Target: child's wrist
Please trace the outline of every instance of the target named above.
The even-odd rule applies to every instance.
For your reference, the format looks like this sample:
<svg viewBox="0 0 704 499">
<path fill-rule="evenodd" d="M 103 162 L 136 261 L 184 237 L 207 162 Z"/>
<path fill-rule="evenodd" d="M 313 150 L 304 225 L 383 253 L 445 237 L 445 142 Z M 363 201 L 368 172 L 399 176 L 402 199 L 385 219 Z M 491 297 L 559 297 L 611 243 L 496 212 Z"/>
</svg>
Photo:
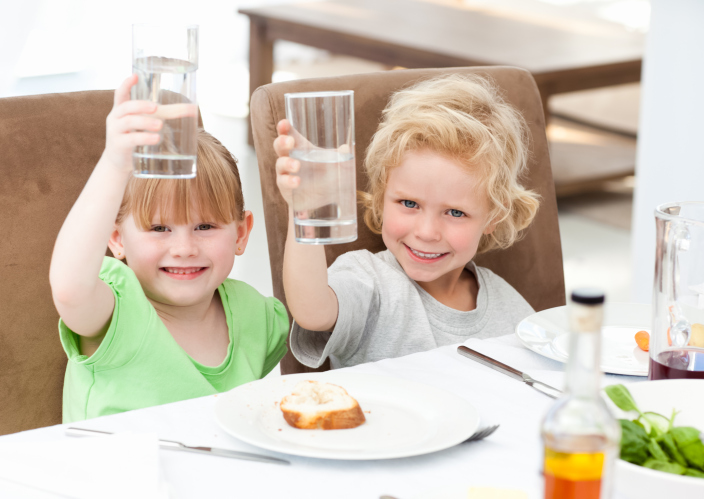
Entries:
<svg viewBox="0 0 704 499">
<path fill-rule="evenodd" d="M 103 153 L 96 167 L 97 168 L 105 169 L 113 172 L 117 172 L 126 176 L 132 173 L 133 169 L 132 161 L 117 160 L 109 154 L 106 149 Z"/>
</svg>

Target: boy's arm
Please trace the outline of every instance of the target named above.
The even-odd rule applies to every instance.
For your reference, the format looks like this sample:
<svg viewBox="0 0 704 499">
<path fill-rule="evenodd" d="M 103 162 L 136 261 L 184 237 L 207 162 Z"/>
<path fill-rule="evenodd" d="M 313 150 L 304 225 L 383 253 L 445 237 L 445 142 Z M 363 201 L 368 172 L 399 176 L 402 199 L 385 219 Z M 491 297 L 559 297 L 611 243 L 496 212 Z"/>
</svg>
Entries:
<svg viewBox="0 0 704 499">
<path fill-rule="evenodd" d="M 337 320 L 339 306 L 336 294 L 328 284 L 328 276 L 325 251 L 323 245 L 314 245 L 300 244 L 295 241 L 294 222 L 293 212 L 289 207 L 289 220 L 287 237 L 285 246 L 283 268 L 283 281 L 287 302 L 292 315 L 301 328 L 313 331 L 332 331 Z"/>
<path fill-rule="evenodd" d="M 303 328 L 314 331 L 332 331 L 337 320 L 338 310 L 338 300 L 333 290 L 328 286 L 326 257 L 323 246 L 300 244 L 295 241 L 294 220 L 291 204 L 292 191 L 300 184 L 300 178 L 295 175 L 301 164 L 288 156 L 294 141 L 288 134 L 291 129 L 287 120 L 283 120 L 277 124 L 278 136 L 274 143 L 275 151 L 279 157 L 276 164 L 278 188 L 289 206 L 289 217 L 287 237 L 285 246 L 283 268 L 283 281 L 288 307 L 296 322 Z"/>
<path fill-rule="evenodd" d="M 159 139 L 158 134 L 134 130 L 157 130 L 161 128 L 161 121 L 149 116 L 142 115 L 156 112 L 156 104 L 144 101 L 129 101 L 129 93 L 137 78 L 133 75 L 116 90 L 114 106 L 106 121 L 107 129 L 106 147 L 98 163 L 60 230 L 53 252 L 50 270 L 50 281 L 55 305 L 65 324 L 77 334 L 90 337 L 101 336 L 106 332 L 114 307 L 114 298 L 111 288 L 100 279 L 99 275 L 108 240 L 115 229 L 115 221 L 132 169 L 132 151 L 135 145 L 156 144 Z"/>
</svg>

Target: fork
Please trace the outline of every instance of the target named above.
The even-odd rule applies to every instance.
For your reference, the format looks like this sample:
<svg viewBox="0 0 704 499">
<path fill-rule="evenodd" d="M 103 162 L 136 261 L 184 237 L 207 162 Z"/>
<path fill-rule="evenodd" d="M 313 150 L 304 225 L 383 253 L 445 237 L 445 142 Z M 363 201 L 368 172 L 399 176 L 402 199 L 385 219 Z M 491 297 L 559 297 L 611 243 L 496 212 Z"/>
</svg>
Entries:
<svg viewBox="0 0 704 499">
<path fill-rule="evenodd" d="M 500 425 L 496 424 L 498 425 L 487 426 L 474 432 L 470 437 L 466 439 L 463 443 L 472 442 L 477 441 L 483 439 L 492 434 L 498 429 Z"/>
</svg>

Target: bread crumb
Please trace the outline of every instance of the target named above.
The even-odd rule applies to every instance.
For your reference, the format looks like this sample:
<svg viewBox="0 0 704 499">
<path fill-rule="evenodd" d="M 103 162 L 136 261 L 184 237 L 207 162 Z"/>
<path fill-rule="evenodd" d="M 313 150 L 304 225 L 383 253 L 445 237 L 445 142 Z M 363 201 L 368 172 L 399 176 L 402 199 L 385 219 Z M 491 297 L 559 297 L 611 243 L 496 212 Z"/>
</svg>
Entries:
<svg viewBox="0 0 704 499">
<path fill-rule="evenodd" d="M 282 431 L 281 427 L 280 429 L 279 427 L 278 431 Z"/>
</svg>

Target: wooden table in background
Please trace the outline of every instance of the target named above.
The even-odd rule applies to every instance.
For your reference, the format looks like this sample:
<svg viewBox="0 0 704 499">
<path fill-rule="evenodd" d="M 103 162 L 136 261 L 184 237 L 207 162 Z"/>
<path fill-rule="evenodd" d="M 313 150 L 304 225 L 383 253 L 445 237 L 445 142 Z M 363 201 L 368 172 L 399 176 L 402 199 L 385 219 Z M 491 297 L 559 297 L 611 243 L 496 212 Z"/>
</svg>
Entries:
<svg viewBox="0 0 704 499">
<path fill-rule="evenodd" d="M 362 58 L 393 66 L 416 68 L 491 65 L 503 65 L 521 67 L 530 71 L 537 82 L 546 112 L 549 96 L 556 94 L 640 81 L 644 40 L 643 34 L 629 30 L 617 24 L 593 19 L 557 19 L 474 6 L 468 3 L 453 5 L 435 0 L 333 0 L 241 9 L 239 12 L 250 17 L 250 93 L 260 86 L 271 82 L 273 70 L 273 41 L 285 40 L 324 49 L 334 53 Z"/>
</svg>

